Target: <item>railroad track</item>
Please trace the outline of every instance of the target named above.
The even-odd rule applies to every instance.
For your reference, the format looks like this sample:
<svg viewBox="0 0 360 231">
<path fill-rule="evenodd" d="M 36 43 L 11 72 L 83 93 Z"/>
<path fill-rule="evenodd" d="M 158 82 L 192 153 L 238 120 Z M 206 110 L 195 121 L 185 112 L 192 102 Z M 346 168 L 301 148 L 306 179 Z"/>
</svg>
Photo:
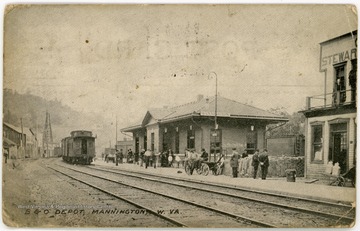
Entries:
<svg viewBox="0 0 360 231">
<path fill-rule="evenodd" d="M 348 227 L 354 220 L 355 212 L 350 206 L 303 199 L 305 198 L 292 198 L 288 196 L 284 196 L 260 192 L 246 191 L 230 186 L 178 179 L 174 180 L 174 177 L 166 177 L 157 175 L 131 172 L 131 171 L 120 172 L 96 167 L 89 167 L 92 169 L 86 171 L 87 167 L 81 167 L 72 170 L 82 172 L 87 171 L 87 174 L 93 175 L 94 170 L 98 171 L 96 175 L 105 178 L 113 177 L 119 180 L 120 173 L 122 182 L 136 187 L 143 188 L 151 192 L 163 193 L 165 191 L 170 191 L 173 197 L 211 209 L 218 210 L 217 213 L 225 214 L 225 212 L 238 219 L 245 219 L 253 224 L 257 224 L 262 227 Z M 166 194 L 162 196 L 170 196 Z"/>
<path fill-rule="evenodd" d="M 105 168 L 89 166 L 89 168 L 95 169 L 101 171 L 119 174 L 145 179 L 149 181 L 160 181 L 164 183 L 205 191 L 215 192 L 219 194 L 242 198 L 250 201 L 263 203 L 276 206 L 282 207 L 286 209 L 291 209 L 316 215 L 321 214 L 330 218 L 341 220 L 342 219 L 350 223 L 355 220 L 355 209 L 351 204 L 341 203 L 337 203 L 319 200 L 280 194 L 272 193 L 234 186 L 223 184 L 219 184 L 195 180 L 186 179 L 177 177 L 167 176 L 142 172 L 141 173 L 133 171 L 121 169 L 110 170 Z"/>
<path fill-rule="evenodd" d="M 96 175 L 89 172 L 85 172 L 80 170 L 60 165 L 56 165 L 56 167 L 46 166 L 50 169 L 67 177 L 115 198 L 129 203 L 137 207 L 137 208 L 146 210 L 148 213 L 161 218 L 168 223 L 170 223 L 175 227 L 275 227 L 271 225 L 257 220 L 253 220 L 246 217 L 228 212 L 224 210 L 216 209 L 179 198 L 166 194 L 149 190 L 142 187 L 132 185 L 121 182 L 115 177 L 103 176 Z"/>
</svg>

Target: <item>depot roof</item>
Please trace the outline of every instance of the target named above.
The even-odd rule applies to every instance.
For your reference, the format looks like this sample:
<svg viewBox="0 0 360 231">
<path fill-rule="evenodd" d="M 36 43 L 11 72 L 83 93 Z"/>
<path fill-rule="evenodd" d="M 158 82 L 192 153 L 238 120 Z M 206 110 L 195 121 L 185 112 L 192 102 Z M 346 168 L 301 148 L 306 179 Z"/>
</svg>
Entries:
<svg viewBox="0 0 360 231">
<path fill-rule="evenodd" d="M 215 96 L 210 98 L 202 98 L 199 100 L 178 106 L 173 107 L 169 108 L 161 108 L 149 109 L 144 117 L 142 121 L 135 125 L 131 126 L 121 129 L 122 132 L 127 132 L 142 128 L 149 124 L 170 122 L 190 118 L 195 116 L 200 117 L 215 117 Z M 243 119 L 253 119 L 270 120 L 276 122 L 288 121 L 287 117 L 280 116 L 258 108 L 249 105 L 243 104 L 233 100 L 218 96 L 217 99 L 217 116 L 219 117 Z"/>
</svg>

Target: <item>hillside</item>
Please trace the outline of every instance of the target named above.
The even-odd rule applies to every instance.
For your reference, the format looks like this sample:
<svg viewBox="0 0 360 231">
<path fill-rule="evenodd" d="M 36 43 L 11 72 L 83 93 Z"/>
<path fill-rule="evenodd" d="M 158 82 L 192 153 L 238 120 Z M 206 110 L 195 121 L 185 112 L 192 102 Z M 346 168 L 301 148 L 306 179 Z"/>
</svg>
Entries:
<svg viewBox="0 0 360 231">
<path fill-rule="evenodd" d="M 113 146 L 115 143 L 115 136 L 114 136 L 116 128 L 106 121 L 101 115 L 97 115 L 93 113 L 89 114 L 78 112 L 63 104 L 57 100 L 49 100 L 28 93 L 24 94 L 20 94 L 10 89 L 4 89 L 3 94 L 3 121 L 19 127 L 21 126 L 21 117 L 24 125 L 22 126 L 37 129 L 41 134 L 44 128 L 47 110 L 50 114 L 54 142 L 60 142 L 62 138 L 69 136 L 71 130 L 84 129 L 93 131 L 93 134 L 97 136 L 96 145 L 97 153 L 101 153 L 104 147 L 108 147 L 110 140 Z"/>
</svg>

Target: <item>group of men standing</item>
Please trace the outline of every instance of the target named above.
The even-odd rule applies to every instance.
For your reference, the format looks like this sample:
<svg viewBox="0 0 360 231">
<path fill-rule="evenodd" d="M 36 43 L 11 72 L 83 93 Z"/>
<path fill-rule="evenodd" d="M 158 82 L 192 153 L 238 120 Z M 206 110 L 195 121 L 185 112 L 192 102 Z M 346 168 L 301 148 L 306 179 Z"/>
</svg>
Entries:
<svg viewBox="0 0 360 231">
<path fill-rule="evenodd" d="M 139 155 L 134 155 L 130 149 L 127 154 L 127 158 L 134 159 L 134 164 L 139 163 L 140 160 L 140 166 L 143 166 L 143 163 L 145 163 L 145 168 L 152 166 L 156 169 L 157 159 L 159 158 L 161 166 L 164 167 L 172 166 L 172 163 L 175 159 L 174 153 L 170 150 L 167 152 L 157 155 L 149 149 L 146 150 L 142 149 Z M 269 163 L 269 159 L 268 154 L 266 149 L 262 150 L 264 151 L 260 153 L 258 148 L 251 157 L 251 164 L 253 167 L 253 178 L 256 179 L 258 171 L 260 165 L 261 179 L 265 180 L 268 172 Z M 187 159 L 191 162 L 191 174 L 195 168 L 200 167 L 203 161 L 208 161 L 208 153 L 203 148 L 200 155 L 196 153 L 192 150 L 187 150 L 186 155 Z M 239 163 L 239 158 L 248 158 L 248 154 L 244 153 L 240 156 L 234 147 L 230 162 L 230 166 L 232 169 L 232 175 L 234 178 L 238 177 Z M 123 154 L 122 150 L 118 151 L 117 149 L 116 156 L 116 166 L 119 162 L 122 163 Z"/>
<path fill-rule="evenodd" d="M 136 152 L 135 155 L 131 149 L 130 148 L 127 152 L 126 159 L 126 163 L 132 163 L 130 162 L 137 163 L 138 161 L 139 156 Z M 123 163 L 124 154 L 122 149 L 118 150 L 116 150 L 115 159 L 116 165 L 117 167 L 119 163 Z"/>
<path fill-rule="evenodd" d="M 162 153 L 157 154 L 149 149 L 148 148 L 145 152 L 144 148 L 140 153 L 139 159 L 140 161 L 140 165 L 142 168 L 144 162 L 145 164 L 145 168 L 149 167 L 147 166 L 153 166 L 155 169 L 158 161 L 159 159 L 161 167 L 167 167 L 172 166 L 173 162 L 175 159 L 175 157 L 171 149 Z"/>
<path fill-rule="evenodd" d="M 253 174 L 253 178 L 256 179 L 258 170 L 259 165 L 260 166 L 261 172 L 261 179 L 265 180 L 267 175 L 269 164 L 269 160 L 268 156 L 267 149 L 264 149 L 260 154 L 258 148 L 253 155 L 252 158 Z M 230 165 L 232 169 L 232 174 L 234 178 L 238 177 L 239 159 L 240 157 L 236 150 L 237 149 L 233 149 L 233 153 L 230 160 Z M 247 157 L 247 155 L 242 155 L 241 158 Z"/>
</svg>

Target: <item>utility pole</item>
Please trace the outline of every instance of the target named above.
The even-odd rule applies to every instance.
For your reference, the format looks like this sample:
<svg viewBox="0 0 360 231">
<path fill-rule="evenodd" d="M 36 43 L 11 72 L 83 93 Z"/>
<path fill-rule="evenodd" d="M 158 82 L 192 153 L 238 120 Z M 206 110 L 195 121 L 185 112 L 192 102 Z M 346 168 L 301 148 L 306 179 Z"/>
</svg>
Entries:
<svg viewBox="0 0 360 231">
<path fill-rule="evenodd" d="M 215 76 L 216 83 L 215 86 L 215 110 L 214 114 L 215 126 L 215 130 L 219 129 L 218 128 L 217 119 L 217 98 L 218 92 L 217 94 L 218 81 L 216 72 L 210 72 L 208 76 L 209 79 L 211 79 L 211 76 L 209 75 L 214 74 Z"/>
<path fill-rule="evenodd" d="M 215 103 L 214 120 L 214 133 L 212 134 L 211 135 L 215 137 L 215 144 L 214 157 L 214 161 L 216 161 L 217 147 L 217 143 L 219 138 L 218 133 L 217 113 L 217 101 L 218 91 L 217 89 L 218 85 L 218 81 L 216 72 L 210 72 L 208 76 L 209 79 L 211 79 L 211 74 L 215 75 Z M 221 153 L 221 150 L 220 151 Z M 210 157 L 211 159 L 211 156 Z"/>
<path fill-rule="evenodd" d="M 115 145 L 115 149 L 117 149 L 118 133 L 118 129 L 117 131 L 118 126 L 117 115 L 116 116 L 116 134 Z"/>
<path fill-rule="evenodd" d="M 217 95 L 218 93 L 217 88 L 218 82 L 217 75 L 214 71 L 213 73 L 215 74 L 216 78 L 216 82 L 215 97 L 215 130 L 219 129 L 218 128 L 217 119 Z"/>
</svg>

